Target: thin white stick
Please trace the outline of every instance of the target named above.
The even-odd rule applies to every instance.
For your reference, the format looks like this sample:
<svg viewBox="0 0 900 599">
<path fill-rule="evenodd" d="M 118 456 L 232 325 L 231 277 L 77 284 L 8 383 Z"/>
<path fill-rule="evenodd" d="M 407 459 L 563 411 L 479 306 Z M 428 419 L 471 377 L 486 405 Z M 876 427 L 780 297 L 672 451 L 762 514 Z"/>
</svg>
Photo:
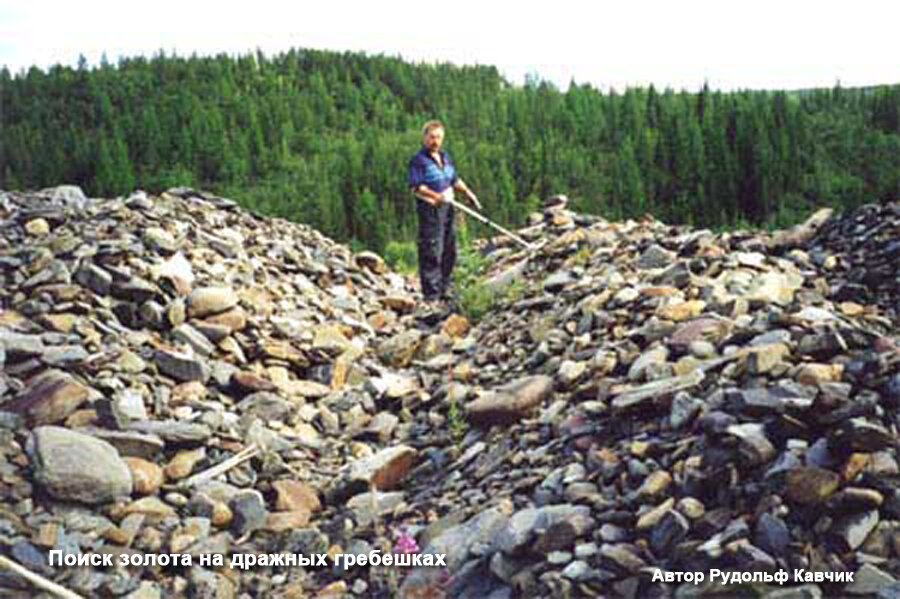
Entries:
<svg viewBox="0 0 900 599">
<path fill-rule="evenodd" d="M 252 444 L 233 456 L 222 462 L 188 478 L 179 486 L 184 487 L 192 487 L 210 480 L 258 454 L 260 449 L 254 444 Z"/>
<path fill-rule="evenodd" d="M 33 584 L 64 599 L 84 599 L 83 597 L 39 575 L 28 570 L 14 561 L 4 556 L 0 555 L 0 567 L 8 569 L 24 578 Z"/>
<path fill-rule="evenodd" d="M 459 203 L 452 199 L 444 199 L 443 201 L 448 203 L 457 208 L 465 212 L 484 223 L 493 227 L 511 238 L 532 252 L 536 247 L 509 230 L 490 220 L 481 214 L 464 205 Z M 419 197 L 424 197 L 419 194 L 415 194 Z"/>
<path fill-rule="evenodd" d="M 535 250 L 534 246 L 514 233 L 488 219 L 481 214 L 464 205 L 459 203 L 454 200 L 449 199 L 445 201 L 471 215 L 482 222 L 491 226 L 518 242 L 529 250 Z"/>
</svg>

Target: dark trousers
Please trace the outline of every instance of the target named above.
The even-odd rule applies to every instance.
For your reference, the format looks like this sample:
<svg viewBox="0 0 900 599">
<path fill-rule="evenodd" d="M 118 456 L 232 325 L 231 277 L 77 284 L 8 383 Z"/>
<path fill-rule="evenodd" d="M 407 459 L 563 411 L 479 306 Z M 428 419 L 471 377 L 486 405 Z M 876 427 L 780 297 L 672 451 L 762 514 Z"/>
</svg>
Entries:
<svg viewBox="0 0 900 599">
<path fill-rule="evenodd" d="M 427 300 L 437 299 L 450 285 L 451 275 L 456 259 L 456 244 L 454 228 L 454 210 L 452 205 L 444 203 L 438 206 L 434 206 L 420 199 L 416 199 L 419 224 L 418 249 L 418 262 L 422 293 Z"/>
</svg>

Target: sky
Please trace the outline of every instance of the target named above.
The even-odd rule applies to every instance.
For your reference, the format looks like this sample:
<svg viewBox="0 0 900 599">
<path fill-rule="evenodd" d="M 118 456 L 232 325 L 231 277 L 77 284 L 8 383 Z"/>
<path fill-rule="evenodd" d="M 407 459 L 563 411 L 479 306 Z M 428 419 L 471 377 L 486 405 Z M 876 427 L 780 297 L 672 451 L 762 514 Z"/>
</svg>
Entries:
<svg viewBox="0 0 900 599">
<path fill-rule="evenodd" d="M 259 49 L 269 55 L 295 47 L 355 51 L 401 57 L 412 62 L 445 62 L 496 66 L 511 83 L 522 84 L 526 74 L 535 74 L 565 90 L 572 80 L 607 90 L 637 86 L 697 90 L 706 80 L 712 89 L 784 89 L 900 83 L 900 2 L 883 0 L 819 1 L 648 0 L 507 2 L 444 0 L 343 2 L 338 0 L 279 2 L 264 0 L 236 3 L 159 0 L 143 3 L 101 0 L 54 2 L 0 0 L 0 63 L 16 73 L 35 65 L 43 69 L 58 63 L 74 66 L 82 53 L 93 67 L 104 53 L 113 64 L 120 56 L 153 55 L 161 49 L 181 55 L 242 54 Z"/>
</svg>

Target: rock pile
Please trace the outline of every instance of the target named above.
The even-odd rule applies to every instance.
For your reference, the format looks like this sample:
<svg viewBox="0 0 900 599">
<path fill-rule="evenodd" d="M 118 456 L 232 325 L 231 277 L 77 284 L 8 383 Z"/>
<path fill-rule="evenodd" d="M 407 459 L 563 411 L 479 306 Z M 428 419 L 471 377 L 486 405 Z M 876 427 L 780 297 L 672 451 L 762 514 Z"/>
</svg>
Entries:
<svg viewBox="0 0 900 599">
<path fill-rule="evenodd" d="M 370 348 L 398 327 L 399 317 L 415 305 L 403 278 L 387 271 L 381 258 L 369 252 L 354 254 L 308 227 L 248 213 L 229 200 L 189 189 L 173 189 L 155 198 L 140 191 L 124 199 L 89 199 L 77 187 L 66 186 L 37 193 L 0 193 L 0 366 L 0 544 L 17 562 L 36 573 L 51 576 L 83 596 L 236 596 L 245 588 L 316 588 L 301 570 L 270 578 L 253 571 L 245 583 L 232 571 L 147 569 L 131 576 L 101 569 L 49 569 L 48 551 L 132 554 L 276 551 L 326 537 L 308 524 L 322 512 L 329 518 L 336 510 L 321 503 L 329 483 L 341 499 L 372 482 L 385 490 L 409 468 L 415 452 L 393 441 L 404 426 L 391 410 L 377 410 L 419 390 L 380 366 Z M 345 480 L 334 482 L 341 468 L 353 457 L 359 458 Z M 23 589 L 21 580 L 3 578 L 1 584 Z M 377 397 L 362 388 L 364 384 L 381 392 Z"/>
<path fill-rule="evenodd" d="M 838 302 L 847 301 L 878 305 L 894 319 L 900 317 L 900 267 L 900 203 L 881 204 L 870 204 L 864 205 L 829 220 L 818 231 L 811 244 L 810 257 L 822 268 L 833 273 L 829 275 L 829 297 Z"/>
<path fill-rule="evenodd" d="M 85 198 L 78 188 L 62 187 L 35 193 L 0 192 L 0 436 L 0 548 L 17 563 L 86 597 L 480 597 L 685 597 L 710 592 L 776 597 L 900 593 L 900 473 L 896 453 L 900 379 L 895 249 L 899 207 L 887 205 L 814 221 L 810 234 L 715 233 L 646 220 L 615 223 L 570 212 L 565 197 L 555 197 L 521 234 L 544 245 L 528 256 L 500 239 L 484 243 L 497 305 L 475 326 L 456 313 L 432 325 L 415 318 L 416 292 L 372 253 L 355 254 L 307 227 L 246 212 L 227 199 L 185 188 L 108 200 Z M 247 570 L 202 566 L 48 567 L 48 551 L 126 555 L 416 552 L 446 554 L 446 567 L 412 569 L 260 566 Z M 703 588 L 655 581 L 654 571 L 702 571 L 712 568 L 739 571 L 846 571 L 856 574 L 851 585 L 811 583 L 795 588 Z M 19 577 L 0 575 L 0 587 L 27 594 L 33 588 Z"/>
<path fill-rule="evenodd" d="M 833 231 L 856 216 L 817 219 L 818 238 L 800 229 L 790 235 L 743 232 L 716 234 L 652 221 L 605 224 L 552 208 L 526 235 L 550 237 L 540 254 L 527 259 L 503 249 L 496 251 L 494 283 L 521 285 L 479 324 L 453 354 L 452 373 L 433 393 L 442 406 L 418 416 L 426 461 L 407 488 L 413 505 L 444 515 L 420 534 L 424 551 L 449 551 L 451 576 L 423 568 L 406 579 L 400 596 L 419 597 L 441 587 L 452 597 L 664 597 L 716 593 L 779 597 L 899 592 L 900 471 L 896 453 L 900 375 L 898 347 L 896 265 L 885 259 L 896 239 L 897 216 L 873 230 L 856 227 L 840 247 Z M 788 570 L 793 584 L 795 571 L 855 574 L 849 585 L 808 584 L 797 589 L 676 585 L 653 580 L 653 573 L 713 570 L 744 572 Z M 835 296 L 835 290 L 858 278 L 835 267 L 846 262 L 881 273 L 885 280 L 868 295 Z M 454 440 L 452 406 L 462 406 L 471 430 Z M 862 208 L 861 214 L 896 215 L 896 205 Z M 448 365 L 434 361 L 435 375 Z"/>
</svg>

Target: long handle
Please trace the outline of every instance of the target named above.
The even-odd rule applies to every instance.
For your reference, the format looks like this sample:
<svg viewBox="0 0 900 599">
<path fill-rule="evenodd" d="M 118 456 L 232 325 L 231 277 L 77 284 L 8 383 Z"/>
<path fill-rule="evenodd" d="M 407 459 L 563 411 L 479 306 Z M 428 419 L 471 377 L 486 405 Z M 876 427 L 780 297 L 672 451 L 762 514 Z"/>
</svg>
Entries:
<svg viewBox="0 0 900 599">
<path fill-rule="evenodd" d="M 36 586 L 56 595 L 63 599 L 84 599 L 81 595 L 75 593 L 39 575 L 34 573 L 12 560 L 4 556 L 0 555 L 0 568 L 7 569 L 24 578 Z"/>
<path fill-rule="evenodd" d="M 514 233 L 485 217 L 481 214 L 470 208 L 453 200 L 445 200 L 455 207 L 460 209 L 486 224 L 494 228 L 513 239 L 520 244 L 529 250 L 532 251 L 536 249 L 533 245 Z"/>
<path fill-rule="evenodd" d="M 537 248 L 514 233 L 488 219 L 481 214 L 470 208 L 451 199 L 445 199 L 445 201 L 458 208 L 477 219 L 486 224 L 493 227 L 522 245 L 529 250 L 532 251 Z"/>
</svg>

